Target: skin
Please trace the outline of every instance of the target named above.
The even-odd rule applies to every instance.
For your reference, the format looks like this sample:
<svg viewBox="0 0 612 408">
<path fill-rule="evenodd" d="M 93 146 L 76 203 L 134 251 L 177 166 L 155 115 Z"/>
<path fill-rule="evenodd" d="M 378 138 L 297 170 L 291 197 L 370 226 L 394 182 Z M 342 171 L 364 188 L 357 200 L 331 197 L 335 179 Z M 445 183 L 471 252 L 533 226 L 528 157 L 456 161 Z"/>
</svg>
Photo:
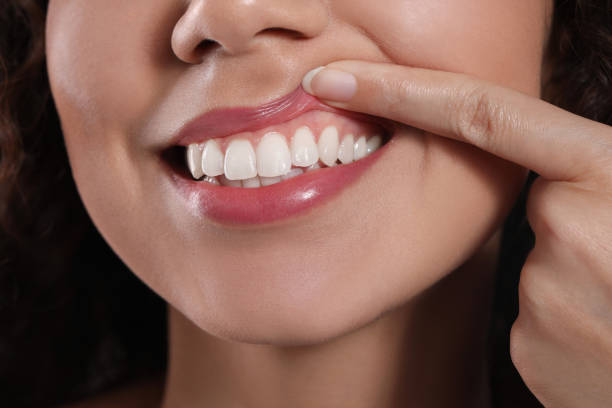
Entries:
<svg viewBox="0 0 612 408">
<path fill-rule="evenodd" d="M 378 115 L 420 127 L 455 140 L 466 142 L 531 169 L 542 176 L 532 185 L 527 203 L 527 218 L 536 236 L 536 244 L 522 268 L 519 290 L 520 313 L 511 331 L 511 357 L 526 384 L 546 407 L 597 407 L 609 405 L 612 400 L 609 384 L 612 380 L 611 308 L 612 268 L 610 241 L 612 237 L 612 127 L 576 116 L 530 96 L 462 75 L 360 61 L 343 61 L 331 64 L 314 78 L 309 89 L 335 106 Z M 354 86 L 349 96 L 345 85 L 341 91 L 346 96 L 341 99 L 332 97 L 338 93 L 338 73 L 351 76 Z M 324 72 L 334 71 L 335 81 L 326 80 Z M 384 86 L 387 80 L 402 86 Z"/>
<path fill-rule="evenodd" d="M 575 117 L 538 101 L 543 55 L 553 1 L 451 0 L 405 1 L 327 0 L 176 1 L 166 0 L 51 0 L 47 23 L 47 60 L 52 90 L 61 120 L 73 175 L 83 202 L 100 233 L 133 272 L 169 303 L 170 366 L 160 406 L 292 406 L 297 407 L 488 406 L 485 343 L 500 227 L 524 182 L 529 167 L 544 175 L 530 196 L 530 218 L 539 241 L 521 278 L 521 313 L 512 334 L 512 358 L 535 395 L 550 406 L 572 406 L 572 383 L 593 391 L 592 406 L 608 397 L 599 382 L 580 383 L 608 372 L 612 347 L 592 335 L 608 329 L 602 316 L 611 279 L 606 276 L 605 245 L 612 235 L 610 219 L 604 215 L 610 198 L 610 163 L 594 146 L 609 148 L 609 128 Z M 355 75 L 356 96 L 341 102 L 343 107 L 389 118 L 419 129 L 401 128 L 384 158 L 333 201 L 293 220 L 255 228 L 227 228 L 193 215 L 163 176 L 158 158 L 162 144 L 187 120 L 213 108 L 260 105 L 295 90 L 310 69 L 346 58 L 332 67 Z M 315 77 L 312 89 L 329 100 L 334 86 Z M 570 309 L 583 323 L 570 322 L 562 312 L 584 300 L 589 306 Z M 594 213 L 608 222 L 596 224 L 582 215 Z M 197 46 L 206 38 L 217 42 L 206 49 Z M 594 286 L 601 295 L 585 300 Z M 562 144 L 550 140 L 560 133 Z M 549 384 L 568 384 L 563 390 Z"/>
</svg>

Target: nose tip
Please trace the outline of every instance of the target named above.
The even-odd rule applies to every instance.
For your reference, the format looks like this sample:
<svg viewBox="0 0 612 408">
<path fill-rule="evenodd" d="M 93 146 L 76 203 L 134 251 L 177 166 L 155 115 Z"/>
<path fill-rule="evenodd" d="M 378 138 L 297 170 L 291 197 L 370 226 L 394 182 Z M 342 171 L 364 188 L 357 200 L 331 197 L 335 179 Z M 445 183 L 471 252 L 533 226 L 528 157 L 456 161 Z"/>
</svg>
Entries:
<svg viewBox="0 0 612 408">
<path fill-rule="evenodd" d="M 278 38 L 312 38 L 321 33 L 327 25 L 328 14 L 320 0 L 193 0 L 175 26 L 172 35 L 172 48 L 175 55 L 184 62 L 194 64 L 201 62 L 207 50 L 213 47 L 220 47 L 228 54 L 237 55 L 249 52 L 257 41 L 263 34 L 272 35 Z"/>
</svg>

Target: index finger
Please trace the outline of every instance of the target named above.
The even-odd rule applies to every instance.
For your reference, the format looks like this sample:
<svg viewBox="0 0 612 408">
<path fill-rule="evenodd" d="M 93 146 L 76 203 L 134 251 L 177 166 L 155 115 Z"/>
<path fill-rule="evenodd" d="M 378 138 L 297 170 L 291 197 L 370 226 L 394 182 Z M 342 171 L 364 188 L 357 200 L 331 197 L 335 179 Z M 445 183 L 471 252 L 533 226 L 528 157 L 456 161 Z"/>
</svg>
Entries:
<svg viewBox="0 0 612 408">
<path fill-rule="evenodd" d="M 462 74 L 408 67 L 393 64 L 358 61 L 340 61 L 310 72 L 303 80 L 303 88 L 333 106 L 383 117 L 447 137 L 472 144 L 488 152 L 532 170 L 550 180 L 578 181 L 588 178 L 594 167 L 601 165 L 602 160 L 612 161 L 612 134 L 609 126 L 575 115 L 534 97 Z"/>
</svg>

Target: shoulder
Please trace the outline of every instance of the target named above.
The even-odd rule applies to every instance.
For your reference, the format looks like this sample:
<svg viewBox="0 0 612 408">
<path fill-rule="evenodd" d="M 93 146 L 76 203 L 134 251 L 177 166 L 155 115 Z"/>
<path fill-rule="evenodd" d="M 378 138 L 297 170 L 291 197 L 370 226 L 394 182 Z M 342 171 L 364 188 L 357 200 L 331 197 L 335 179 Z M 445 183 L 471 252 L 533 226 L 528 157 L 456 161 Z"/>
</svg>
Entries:
<svg viewBox="0 0 612 408">
<path fill-rule="evenodd" d="M 156 378 L 142 380 L 124 385 L 94 397 L 79 402 L 61 406 L 60 408 L 104 408 L 112 406 L 118 408 L 144 408 L 159 407 L 162 401 L 164 382 L 164 378 Z"/>
</svg>

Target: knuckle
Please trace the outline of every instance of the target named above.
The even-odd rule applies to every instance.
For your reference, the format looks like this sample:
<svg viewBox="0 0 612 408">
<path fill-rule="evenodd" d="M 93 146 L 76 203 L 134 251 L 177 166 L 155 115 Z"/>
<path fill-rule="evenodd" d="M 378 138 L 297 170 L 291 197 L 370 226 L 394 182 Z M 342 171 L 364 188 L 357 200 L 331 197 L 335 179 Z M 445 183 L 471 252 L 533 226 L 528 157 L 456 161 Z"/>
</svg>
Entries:
<svg viewBox="0 0 612 408">
<path fill-rule="evenodd" d="M 403 95 L 405 94 L 407 85 L 406 82 L 408 81 L 398 80 L 392 80 L 386 77 L 378 77 L 379 84 L 378 84 L 382 91 L 381 93 L 384 97 L 386 102 L 391 106 L 395 106 L 403 101 Z"/>
<path fill-rule="evenodd" d="M 556 245 L 563 245 L 572 244 L 576 239 L 576 230 L 574 226 L 570 201 L 567 196 L 568 185 L 564 182 L 551 182 L 540 177 L 534 181 L 530 189 L 526 204 L 526 215 L 529 223 L 536 236 L 536 240 L 545 240 Z"/>
<path fill-rule="evenodd" d="M 575 190 L 568 182 L 550 182 L 539 178 L 533 183 L 526 205 L 526 213 L 528 221 L 536 236 L 536 240 L 563 259 L 574 259 L 590 270 L 601 269 L 612 254 L 606 238 L 612 232 L 606 219 L 596 223 L 593 214 L 588 213 L 584 200 L 590 199 L 584 195 L 588 192 Z M 598 212 L 594 208 L 593 212 Z"/>
<path fill-rule="evenodd" d="M 510 341 L 509 353 L 512 362 L 525 384 L 542 400 L 542 390 L 546 390 L 546 376 L 543 376 L 542 357 L 540 339 L 537 333 L 529 329 L 529 323 L 527 323 L 519 316 L 511 328 L 509 339 Z"/>
<path fill-rule="evenodd" d="M 540 269 L 538 261 L 534 261 L 536 253 L 534 248 L 534 252 L 530 253 L 521 272 L 519 280 L 518 289 L 519 306 L 521 313 L 525 314 L 534 315 L 542 311 L 546 304 L 546 294 L 549 289 L 544 286 L 546 286 L 542 277 L 543 273 Z"/>
<path fill-rule="evenodd" d="M 564 336 L 573 336 L 577 338 L 588 338 L 589 330 L 588 324 L 592 321 L 593 314 L 586 303 L 597 303 L 592 299 L 598 296 L 594 291 L 590 294 L 590 302 L 584 302 L 582 295 L 577 295 L 575 288 L 562 279 L 554 268 L 547 264 L 545 259 L 548 255 L 534 249 L 526 261 L 519 280 L 518 290 L 520 319 L 521 325 L 516 327 L 523 330 L 527 327 L 553 341 L 562 341 Z M 608 301 L 602 303 L 608 305 Z M 597 290 L 602 290 L 599 286 Z"/>
<path fill-rule="evenodd" d="M 507 126 L 503 108 L 500 104 L 496 103 L 489 90 L 483 86 L 477 85 L 472 85 L 465 89 L 461 93 L 463 97 L 459 98 L 455 105 L 450 107 L 450 112 L 455 115 L 454 122 L 456 129 L 456 133 L 465 139 L 485 149 L 495 144 L 499 135 L 504 133 L 505 127 Z"/>
<path fill-rule="evenodd" d="M 547 331 L 551 330 L 556 323 L 562 321 L 567 317 L 568 307 L 563 290 L 559 286 L 561 284 L 547 265 L 543 257 L 536 248 L 528 257 L 521 273 L 518 287 L 519 309 L 524 318 L 529 318 L 533 324 L 538 326 L 540 330 Z"/>
<path fill-rule="evenodd" d="M 524 381 L 528 384 L 533 386 L 537 381 L 538 376 L 533 367 L 538 365 L 537 355 L 534 355 L 534 343 L 538 335 L 531 327 L 531 323 L 521 313 L 515 321 L 511 328 L 509 338 L 509 352 L 512 363 L 520 374 Z"/>
<path fill-rule="evenodd" d="M 557 233 L 557 229 L 560 223 L 558 212 L 557 203 L 554 190 L 552 183 L 540 177 L 535 180 L 530 189 L 526 204 L 526 213 L 527 219 L 532 229 L 536 235 L 536 239 L 545 236 L 549 236 Z"/>
<path fill-rule="evenodd" d="M 528 348 L 525 341 L 529 338 L 523 316 L 519 315 L 512 326 L 510 331 L 509 340 L 510 349 L 509 350 L 510 356 L 513 363 L 519 372 L 523 372 L 527 366 L 526 362 L 530 361 L 529 357 L 525 355 Z"/>
<path fill-rule="evenodd" d="M 405 108 L 405 102 L 414 91 L 414 82 L 402 77 L 398 77 L 394 75 L 389 75 L 387 76 L 380 76 L 377 80 L 377 87 L 381 89 L 381 93 L 383 96 L 383 101 L 388 112 L 387 113 L 393 116 L 400 116 Z"/>
</svg>

